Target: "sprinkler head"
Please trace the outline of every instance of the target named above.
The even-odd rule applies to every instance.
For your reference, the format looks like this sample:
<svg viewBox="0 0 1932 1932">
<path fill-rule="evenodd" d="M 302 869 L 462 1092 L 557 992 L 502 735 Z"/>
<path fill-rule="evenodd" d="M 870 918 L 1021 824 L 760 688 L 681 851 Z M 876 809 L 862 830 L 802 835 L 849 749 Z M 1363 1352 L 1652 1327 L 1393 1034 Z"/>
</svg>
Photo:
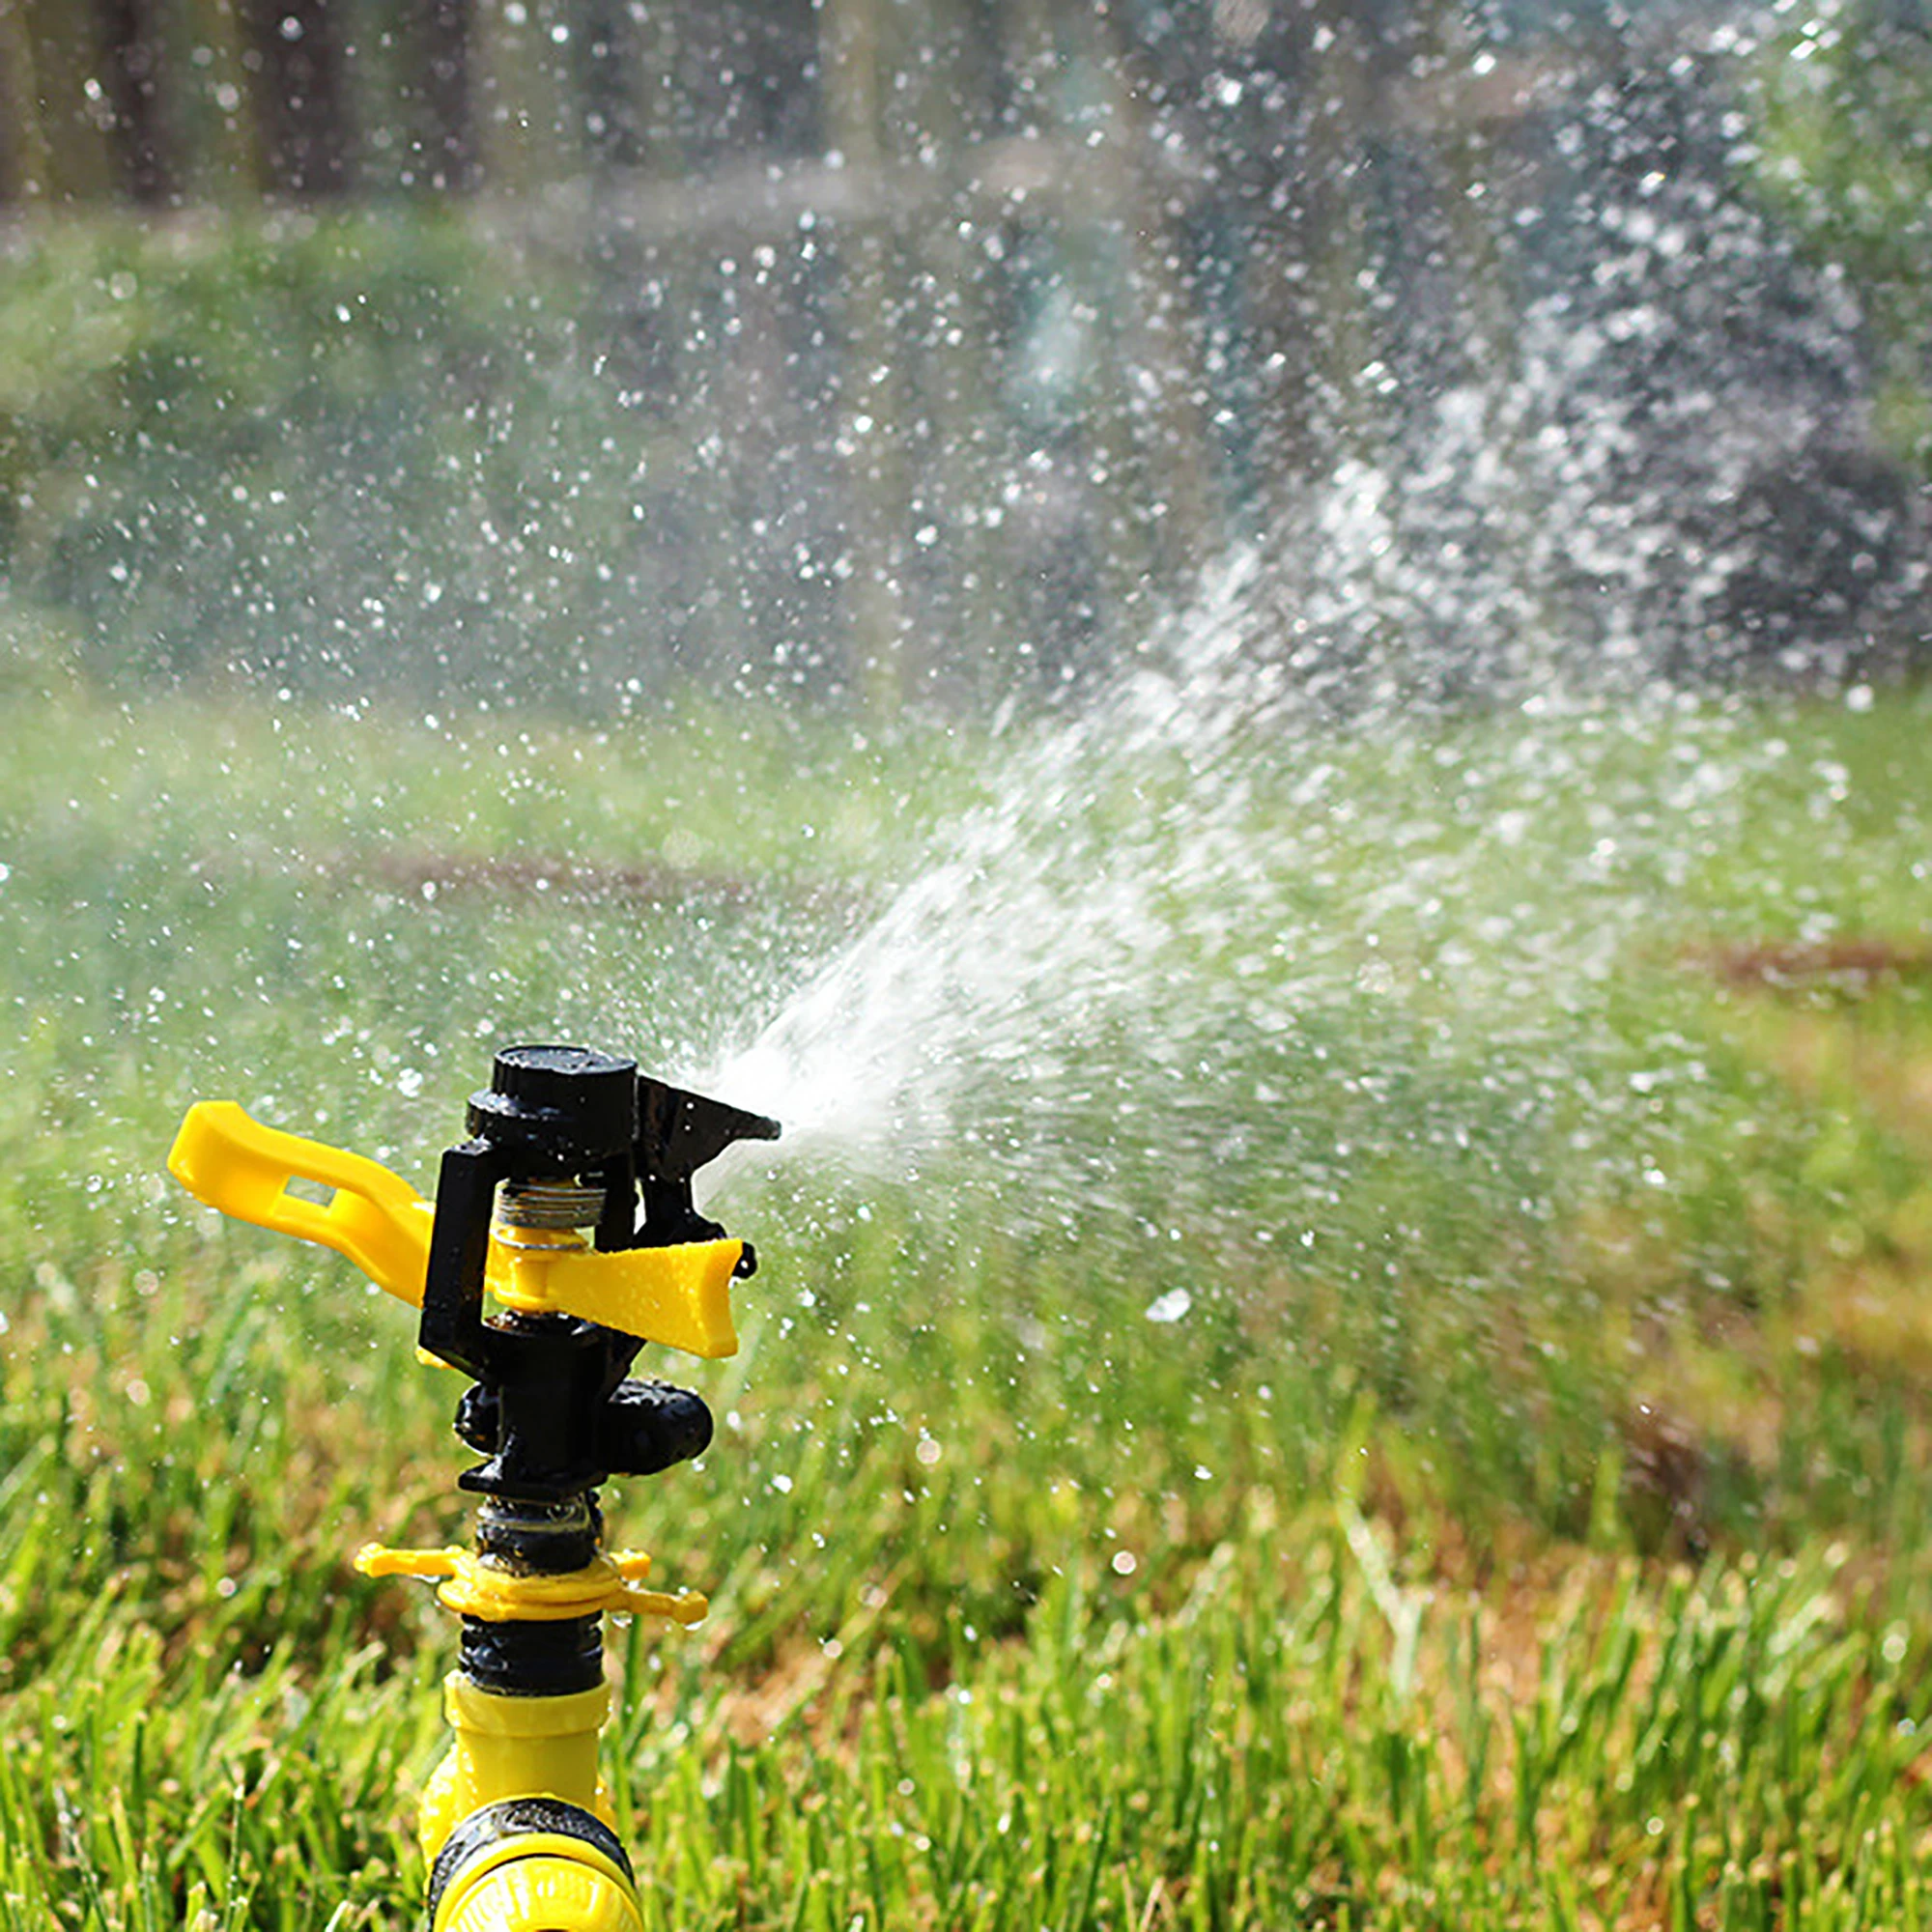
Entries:
<svg viewBox="0 0 1932 1932">
<path fill-rule="evenodd" d="M 490 1086 L 469 1096 L 468 1130 L 516 1157 L 575 1167 L 595 1165 L 628 1152 L 638 1136 L 638 1071 L 636 1062 L 581 1046 L 529 1044 L 507 1047 L 496 1055 Z"/>
<path fill-rule="evenodd" d="M 476 1382 L 458 1421 L 459 1435 L 488 1458 L 462 1485 L 496 1498 L 558 1508 L 586 1495 L 611 1474 L 649 1474 L 702 1452 L 711 1423 L 699 1398 L 628 1373 L 647 1340 L 713 1359 L 736 1350 L 729 1285 L 753 1271 L 750 1248 L 695 1211 L 693 1174 L 737 1139 L 777 1137 L 778 1122 L 639 1075 L 635 1061 L 579 1045 L 528 1043 L 497 1054 L 490 1085 L 471 1095 L 467 1117 L 471 1138 L 444 1152 L 433 1205 L 377 1162 L 260 1125 L 231 1101 L 191 1108 L 169 1157 L 170 1170 L 199 1198 L 241 1218 L 339 1250 L 384 1290 L 420 1310 L 419 1347 Z M 327 1190 L 325 1201 L 288 1187 L 298 1179 Z"/>
<path fill-rule="evenodd" d="M 490 1086 L 472 1095 L 466 1115 L 472 1138 L 443 1154 L 425 1275 L 419 1343 L 476 1382 L 458 1412 L 457 1433 L 487 1460 L 459 1479 L 464 1488 L 494 1497 L 554 1504 L 587 1493 L 612 1474 L 651 1474 L 702 1452 L 711 1433 L 710 1416 L 696 1396 L 628 1376 L 643 1336 L 657 1331 L 626 1282 L 656 1278 L 644 1250 L 689 1249 L 691 1259 L 665 1263 L 708 1273 L 714 1301 L 723 1304 L 724 1280 L 752 1272 L 751 1252 L 695 1210 L 692 1176 L 737 1139 L 777 1137 L 779 1123 L 639 1074 L 635 1061 L 570 1044 L 524 1044 L 497 1055 Z M 486 1276 L 498 1299 L 498 1313 L 486 1313 Z M 493 1242 L 506 1273 L 491 1274 Z M 594 1230 L 588 1249 L 577 1231 Z M 723 1343 L 732 1346 L 726 1310 Z"/>
</svg>

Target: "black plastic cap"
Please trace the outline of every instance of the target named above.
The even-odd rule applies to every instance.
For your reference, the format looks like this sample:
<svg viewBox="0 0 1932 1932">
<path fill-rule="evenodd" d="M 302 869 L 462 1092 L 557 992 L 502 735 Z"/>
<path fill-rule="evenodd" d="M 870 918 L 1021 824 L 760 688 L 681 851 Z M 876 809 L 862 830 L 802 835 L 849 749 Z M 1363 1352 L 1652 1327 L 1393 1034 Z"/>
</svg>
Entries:
<svg viewBox="0 0 1932 1932">
<path fill-rule="evenodd" d="M 589 1165 L 629 1152 L 638 1129 L 638 1069 L 635 1062 L 578 1045 L 527 1044 L 509 1047 L 497 1054 L 490 1088 L 471 1094 L 468 1116 L 469 1130 L 493 1144 Z"/>
</svg>

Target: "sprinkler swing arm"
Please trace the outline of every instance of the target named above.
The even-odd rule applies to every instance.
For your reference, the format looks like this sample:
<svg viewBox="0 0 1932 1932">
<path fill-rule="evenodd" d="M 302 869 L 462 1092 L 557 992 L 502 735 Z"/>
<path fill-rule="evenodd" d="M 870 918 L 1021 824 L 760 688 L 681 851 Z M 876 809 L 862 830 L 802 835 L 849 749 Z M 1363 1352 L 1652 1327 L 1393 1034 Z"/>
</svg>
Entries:
<svg viewBox="0 0 1932 1932">
<path fill-rule="evenodd" d="M 693 1175 L 736 1140 L 777 1138 L 778 1123 L 639 1074 L 635 1063 L 576 1046 L 505 1048 L 467 1111 L 469 1139 L 443 1153 L 434 1203 L 375 1161 L 258 1124 L 232 1101 L 192 1107 L 169 1157 L 169 1170 L 195 1197 L 232 1216 L 340 1251 L 381 1288 L 419 1311 L 418 1351 L 471 1378 L 454 1417 L 457 1435 L 485 1459 L 457 1479 L 478 1501 L 474 1548 L 358 1551 L 358 1571 L 438 1579 L 440 1601 L 462 1618 L 461 1661 L 444 1685 L 453 1742 L 421 1797 L 417 1833 L 431 1868 L 428 1923 L 438 1932 L 639 1932 L 637 1888 L 595 1761 L 611 1696 L 602 1670 L 602 1613 L 614 1609 L 688 1626 L 707 1613 L 702 1595 L 647 1590 L 648 1556 L 606 1553 L 596 1490 L 613 1474 L 654 1474 L 705 1450 L 712 1419 L 697 1395 L 629 1373 L 647 1341 L 715 1359 L 736 1351 L 729 1285 L 753 1271 L 753 1251 L 695 1209 Z"/>
</svg>

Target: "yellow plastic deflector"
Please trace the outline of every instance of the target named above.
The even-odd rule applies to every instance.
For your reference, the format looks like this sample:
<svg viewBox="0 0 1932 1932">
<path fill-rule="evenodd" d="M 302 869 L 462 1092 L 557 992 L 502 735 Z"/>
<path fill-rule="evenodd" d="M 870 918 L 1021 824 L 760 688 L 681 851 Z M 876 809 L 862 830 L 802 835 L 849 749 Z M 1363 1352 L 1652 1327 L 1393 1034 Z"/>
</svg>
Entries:
<svg viewBox="0 0 1932 1932">
<path fill-rule="evenodd" d="M 415 1308 L 422 1304 L 434 1208 L 406 1182 L 374 1160 L 264 1126 L 234 1102 L 217 1101 L 191 1107 L 168 1157 L 169 1172 L 199 1200 L 241 1220 L 331 1248 L 347 1257 L 377 1285 Z M 531 1311 L 554 1310 L 710 1359 L 729 1355 L 738 1348 L 728 1291 L 744 1246 L 730 1239 L 606 1252 L 580 1246 L 512 1245 L 493 1234 L 486 1270 L 486 1289 L 506 1305 Z M 297 1179 L 334 1191 L 325 1204 L 287 1191 Z"/>
<path fill-rule="evenodd" d="M 728 1290 L 743 1250 L 742 1241 L 725 1239 L 605 1253 L 583 1248 L 526 1248 L 493 1240 L 486 1281 L 491 1291 L 509 1306 L 534 1310 L 552 1308 L 706 1358 L 730 1356 L 738 1347 Z"/>
</svg>

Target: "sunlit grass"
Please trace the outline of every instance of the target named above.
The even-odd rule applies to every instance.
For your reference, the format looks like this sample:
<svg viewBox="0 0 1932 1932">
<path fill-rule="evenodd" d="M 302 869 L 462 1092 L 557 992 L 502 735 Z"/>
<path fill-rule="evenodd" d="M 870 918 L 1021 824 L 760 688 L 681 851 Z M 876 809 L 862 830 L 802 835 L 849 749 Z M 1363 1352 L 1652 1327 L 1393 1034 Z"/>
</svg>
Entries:
<svg viewBox="0 0 1932 1932">
<path fill-rule="evenodd" d="M 661 1646 L 615 1635 L 627 1693 L 612 1766 L 653 1927 L 1905 1926 L 1923 1922 L 1928 1657 L 1932 1033 L 1913 955 L 1932 927 L 1922 706 L 1904 696 L 1872 708 L 1740 712 L 1725 728 L 1749 790 L 1741 808 L 1670 836 L 1677 740 L 1634 729 L 1581 780 L 1512 767 L 1506 721 L 1445 724 L 1434 741 L 1343 749 L 1304 891 L 1335 931 L 1380 877 L 1387 826 L 1427 827 L 1464 891 L 1448 933 L 1378 913 L 1398 976 L 1518 903 L 1578 924 L 1606 902 L 1592 809 L 1613 805 L 1628 843 L 1615 980 L 1551 1051 L 1601 1057 L 1627 1099 L 1534 1214 L 1495 1178 L 1553 1171 L 1521 1123 L 1521 1029 L 1405 1069 L 1435 1010 L 1421 980 L 1402 1012 L 1351 993 L 1310 1021 L 1332 1065 L 1397 1075 L 1366 1096 L 1324 1079 L 1278 1103 L 1295 1146 L 1362 1135 L 1313 1246 L 1296 1239 L 1307 1183 L 1229 1156 L 1210 1203 L 1199 1172 L 1114 1171 L 1112 1203 L 1054 1229 L 984 1150 L 917 1182 L 782 1165 L 726 1203 L 766 1262 L 743 1295 L 747 1349 L 730 1364 L 681 1366 L 721 1422 L 701 1464 L 611 1493 L 612 1531 L 716 1603 L 708 1625 Z M 439 1749 L 435 1687 L 454 1638 L 423 1592 L 353 1575 L 355 1545 L 454 1533 L 452 1379 L 415 1365 L 408 1317 L 333 1262 L 188 1208 L 156 1173 L 182 1107 L 230 1093 L 280 1123 L 380 1154 L 423 1186 L 495 1045 L 517 1033 L 578 1034 L 691 1063 L 751 1013 L 915 864 L 928 831 L 980 787 L 968 753 L 935 729 L 857 746 L 844 726 L 716 718 L 582 732 L 493 718 L 402 722 L 238 701 L 119 710 L 75 694 L 21 697 L 0 781 L 0 1009 L 14 1013 L 0 1246 L 0 1927 L 347 1927 L 406 1921 L 418 1895 L 409 1797 Z M 1884 940 L 1894 962 L 1857 972 L 1734 971 L 1712 948 L 1818 946 L 1821 932 Z M 532 859 L 665 876 L 557 889 L 511 867 Z M 1704 1068 L 1697 1083 L 1652 1082 L 1660 1032 Z M 1365 1276 L 1349 1242 L 1375 1239 L 1397 1264 Z M 1179 1283 L 1193 1289 L 1185 1321 L 1147 1319 Z M 1130 1212 L 1164 1197 L 1173 1213 L 1137 1235 Z M 397 852 L 483 869 L 395 868 Z"/>
</svg>

